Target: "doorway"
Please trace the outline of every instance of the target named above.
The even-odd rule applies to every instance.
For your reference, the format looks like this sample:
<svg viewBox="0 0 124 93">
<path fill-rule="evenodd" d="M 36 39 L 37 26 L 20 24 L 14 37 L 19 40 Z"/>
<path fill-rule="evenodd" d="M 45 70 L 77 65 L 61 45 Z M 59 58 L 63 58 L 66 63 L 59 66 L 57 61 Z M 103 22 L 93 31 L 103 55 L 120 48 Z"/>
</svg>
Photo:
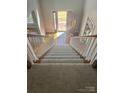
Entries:
<svg viewBox="0 0 124 93">
<path fill-rule="evenodd" d="M 58 24 L 57 22 L 58 26 L 58 32 L 65 32 L 67 27 L 66 28 L 67 22 L 67 11 L 59 11 L 57 12 L 57 16 Z"/>
</svg>

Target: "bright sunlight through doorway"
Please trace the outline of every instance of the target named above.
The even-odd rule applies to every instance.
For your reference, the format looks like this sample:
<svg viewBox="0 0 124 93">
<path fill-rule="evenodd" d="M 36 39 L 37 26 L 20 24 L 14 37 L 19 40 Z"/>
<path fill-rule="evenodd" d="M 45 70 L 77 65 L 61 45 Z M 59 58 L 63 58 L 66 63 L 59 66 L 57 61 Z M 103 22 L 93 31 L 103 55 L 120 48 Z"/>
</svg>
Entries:
<svg viewBox="0 0 124 93">
<path fill-rule="evenodd" d="M 67 17 L 67 12 L 65 11 L 59 11 L 57 12 L 58 20 L 58 31 L 66 31 L 66 27 Z"/>
</svg>

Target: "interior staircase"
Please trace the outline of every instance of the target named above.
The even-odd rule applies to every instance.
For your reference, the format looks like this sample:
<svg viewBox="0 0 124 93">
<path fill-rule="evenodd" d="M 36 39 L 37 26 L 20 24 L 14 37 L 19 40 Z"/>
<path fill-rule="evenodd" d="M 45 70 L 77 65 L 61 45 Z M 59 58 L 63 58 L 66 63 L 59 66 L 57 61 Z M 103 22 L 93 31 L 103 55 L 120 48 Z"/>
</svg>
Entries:
<svg viewBox="0 0 124 93">
<path fill-rule="evenodd" d="M 76 51 L 68 45 L 55 45 L 52 49 L 47 52 L 41 60 L 41 63 L 37 63 L 33 65 L 31 69 L 28 71 L 27 76 L 28 77 L 27 80 L 28 87 L 27 88 L 28 92 L 26 93 L 96 93 L 97 88 L 97 84 L 96 79 L 97 81 L 96 69 L 93 69 L 91 65 L 86 63 L 83 63 L 84 61 Z"/>
<path fill-rule="evenodd" d="M 64 37 L 62 36 L 58 38 L 58 40 L 52 48 L 41 58 L 40 59 L 41 63 L 35 63 L 29 71 L 28 69 L 27 78 L 27 93 L 96 93 L 97 91 L 97 74 L 96 69 L 93 69 L 90 63 L 84 63 L 84 59 L 73 49 L 70 45 L 66 44 L 62 41 Z M 44 50 L 43 47 L 42 50 Z"/>
<path fill-rule="evenodd" d="M 82 59 L 78 53 L 75 53 L 77 52 L 68 45 L 66 44 L 64 45 L 56 45 L 44 56 L 41 60 L 42 63 L 83 63 L 84 62 L 83 57 Z"/>
</svg>

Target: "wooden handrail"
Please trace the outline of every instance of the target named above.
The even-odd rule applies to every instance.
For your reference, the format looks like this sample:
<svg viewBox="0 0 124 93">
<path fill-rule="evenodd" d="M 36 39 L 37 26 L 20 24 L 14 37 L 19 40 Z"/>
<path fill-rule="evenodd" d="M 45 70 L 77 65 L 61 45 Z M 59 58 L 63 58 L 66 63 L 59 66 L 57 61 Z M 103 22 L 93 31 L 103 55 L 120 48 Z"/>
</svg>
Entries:
<svg viewBox="0 0 124 93">
<path fill-rule="evenodd" d="M 86 36 L 72 36 L 75 38 L 79 38 L 90 37 L 97 37 L 97 35 L 88 35 Z"/>
<path fill-rule="evenodd" d="M 97 35 L 88 35 L 86 36 L 74 36 L 71 38 L 89 38 L 90 37 L 97 38 Z"/>
<path fill-rule="evenodd" d="M 97 37 L 97 35 L 89 35 L 87 36 L 78 36 L 81 37 Z"/>
<path fill-rule="evenodd" d="M 38 34 L 27 33 L 27 36 L 35 36 L 46 37 L 44 35 Z"/>
</svg>

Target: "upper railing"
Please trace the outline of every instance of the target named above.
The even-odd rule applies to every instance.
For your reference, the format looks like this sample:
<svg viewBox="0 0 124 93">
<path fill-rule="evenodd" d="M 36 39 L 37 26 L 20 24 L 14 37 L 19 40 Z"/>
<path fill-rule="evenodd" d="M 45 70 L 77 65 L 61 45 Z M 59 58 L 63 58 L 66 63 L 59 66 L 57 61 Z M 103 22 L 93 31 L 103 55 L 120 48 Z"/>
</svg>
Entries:
<svg viewBox="0 0 124 93">
<path fill-rule="evenodd" d="M 46 37 L 44 35 L 38 34 L 28 33 L 27 36 L 35 36 Z"/>
<path fill-rule="evenodd" d="M 27 36 L 32 46 L 32 47 L 34 50 L 38 48 L 39 47 L 41 43 L 43 43 L 44 36 L 43 36 L 39 34 L 27 34 Z"/>
<path fill-rule="evenodd" d="M 77 36 L 80 37 L 97 37 L 97 35 L 89 35 L 87 36 Z"/>
<path fill-rule="evenodd" d="M 54 42 L 52 37 L 44 36 L 39 34 L 35 34 L 29 33 L 27 34 L 27 38 L 29 41 L 37 57 L 39 58 L 52 46 Z"/>
</svg>

